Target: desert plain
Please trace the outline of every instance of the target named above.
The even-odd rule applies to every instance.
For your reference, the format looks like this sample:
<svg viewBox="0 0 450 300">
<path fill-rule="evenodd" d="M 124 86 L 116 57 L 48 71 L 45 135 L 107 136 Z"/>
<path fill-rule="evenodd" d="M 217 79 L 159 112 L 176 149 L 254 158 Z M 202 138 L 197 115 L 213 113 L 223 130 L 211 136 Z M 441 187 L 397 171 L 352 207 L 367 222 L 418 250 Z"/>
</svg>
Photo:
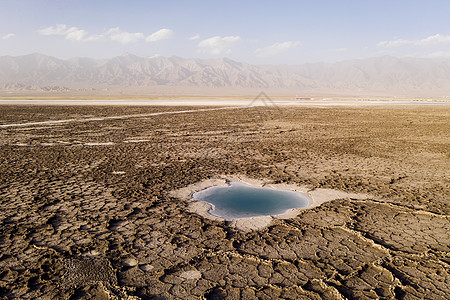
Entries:
<svg viewBox="0 0 450 300">
<path fill-rule="evenodd" d="M 0 111 L 0 299 L 450 299 L 450 198 L 450 105 L 375 104 L 370 105 L 320 105 L 237 107 L 197 106 L 1 105 Z M 261 180 L 273 184 L 306 187 L 309 191 L 332 190 L 348 196 L 332 200 L 287 218 L 274 218 L 263 228 L 243 230 L 233 225 L 233 221 L 207 218 L 188 209 L 192 203 L 173 196 L 173 192 L 208 180 L 214 180 L 226 176 Z M 355 194 L 369 195 L 365 198 L 351 197 Z"/>
</svg>

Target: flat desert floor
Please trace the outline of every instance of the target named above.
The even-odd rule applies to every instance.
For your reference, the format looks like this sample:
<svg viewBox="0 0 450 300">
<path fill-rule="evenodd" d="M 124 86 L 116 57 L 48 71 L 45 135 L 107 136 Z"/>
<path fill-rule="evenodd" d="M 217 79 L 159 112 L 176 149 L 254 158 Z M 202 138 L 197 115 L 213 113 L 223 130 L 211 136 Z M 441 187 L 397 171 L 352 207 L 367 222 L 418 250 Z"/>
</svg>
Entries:
<svg viewBox="0 0 450 300">
<path fill-rule="evenodd" d="M 281 106 L 228 108 L 163 106 L 56 106 L 2 105 L 0 111 L 0 299 L 371 299 L 450 299 L 450 200 L 450 106 L 395 105 L 302 107 Z M 332 189 L 348 193 L 370 195 L 367 199 L 341 198 L 302 212 L 291 219 L 274 219 L 265 229 L 241 231 L 228 221 L 206 219 L 188 210 L 189 202 L 172 197 L 170 192 L 218 176 L 243 176 L 275 183 L 305 186 L 311 189 Z"/>
</svg>

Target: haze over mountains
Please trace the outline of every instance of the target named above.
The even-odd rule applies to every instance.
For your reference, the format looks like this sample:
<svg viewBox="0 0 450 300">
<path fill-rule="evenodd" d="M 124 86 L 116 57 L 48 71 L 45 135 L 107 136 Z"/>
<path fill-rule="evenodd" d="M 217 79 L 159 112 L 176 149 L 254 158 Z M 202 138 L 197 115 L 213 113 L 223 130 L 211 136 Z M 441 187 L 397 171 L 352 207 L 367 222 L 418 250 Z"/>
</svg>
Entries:
<svg viewBox="0 0 450 300">
<path fill-rule="evenodd" d="M 203 95 L 228 96 L 235 95 L 251 95 L 261 90 L 274 95 L 312 95 L 329 95 L 423 97 L 450 97 L 450 59 L 439 59 L 397 58 L 388 56 L 358 60 L 352 60 L 335 63 L 315 63 L 291 66 L 283 65 L 253 65 L 234 61 L 226 58 L 206 60 L 175 57 L 140 57 L 128 54 L 109 59 L 76 58 L 65 60 L 38 54 L 17 57 L 7 56 L 0 57 L 0 96 L 20 94 L 45 94 L 109 95 L 184 95 L 188 96 Z"/>
</svg>

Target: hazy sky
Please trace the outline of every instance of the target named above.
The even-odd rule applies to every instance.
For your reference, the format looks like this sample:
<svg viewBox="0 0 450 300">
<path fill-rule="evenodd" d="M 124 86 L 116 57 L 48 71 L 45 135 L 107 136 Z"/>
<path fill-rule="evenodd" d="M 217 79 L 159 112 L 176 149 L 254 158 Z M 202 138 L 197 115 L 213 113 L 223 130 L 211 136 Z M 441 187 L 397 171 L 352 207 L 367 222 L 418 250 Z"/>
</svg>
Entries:
<svg viewBox="0 0 450 300">
<path fill-rule="evenodd" d="M 210 58 L 225 57 L 254 64 L 279 63 L 292 64 L 323 61 L 330 62 L 356 58 L 364 58 L 384 55 L 422 57 L 450 57 L 450 0 L 262 0 L 161 0 L 157 1 L 149 0 L 0 0 L 0 55 L 23 55 L 37 52 L 61 58 L 84 56 L 99 58 L 109 58 L 129 52 L 141 56 L 153 55 Z"/>
</svg>

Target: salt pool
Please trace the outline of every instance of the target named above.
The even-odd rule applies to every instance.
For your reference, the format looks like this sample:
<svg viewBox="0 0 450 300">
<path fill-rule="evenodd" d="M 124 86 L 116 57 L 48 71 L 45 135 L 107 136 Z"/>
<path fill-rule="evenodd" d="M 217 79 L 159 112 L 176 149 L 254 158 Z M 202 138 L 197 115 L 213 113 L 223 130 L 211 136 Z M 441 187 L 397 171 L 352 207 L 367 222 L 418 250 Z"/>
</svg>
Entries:
<svg viewBox="0 0 450 300">
<path fill-rule="evenodd" d="M 307 195 L 293 191 L 251 186 L 247 184 L 239 182 L 230 182 L 228 186 L 220 186 L 210 187 L 201 191 L 194 193 L 192 200 L 207 202 L 213 206 L 209 213 L 218 217 L 229 219 L 249 218 L 257 216 L 268 216 L 279 215 L 284 213 L 291 209 L 308 207 L 309 201 Z"/>
</svg>

